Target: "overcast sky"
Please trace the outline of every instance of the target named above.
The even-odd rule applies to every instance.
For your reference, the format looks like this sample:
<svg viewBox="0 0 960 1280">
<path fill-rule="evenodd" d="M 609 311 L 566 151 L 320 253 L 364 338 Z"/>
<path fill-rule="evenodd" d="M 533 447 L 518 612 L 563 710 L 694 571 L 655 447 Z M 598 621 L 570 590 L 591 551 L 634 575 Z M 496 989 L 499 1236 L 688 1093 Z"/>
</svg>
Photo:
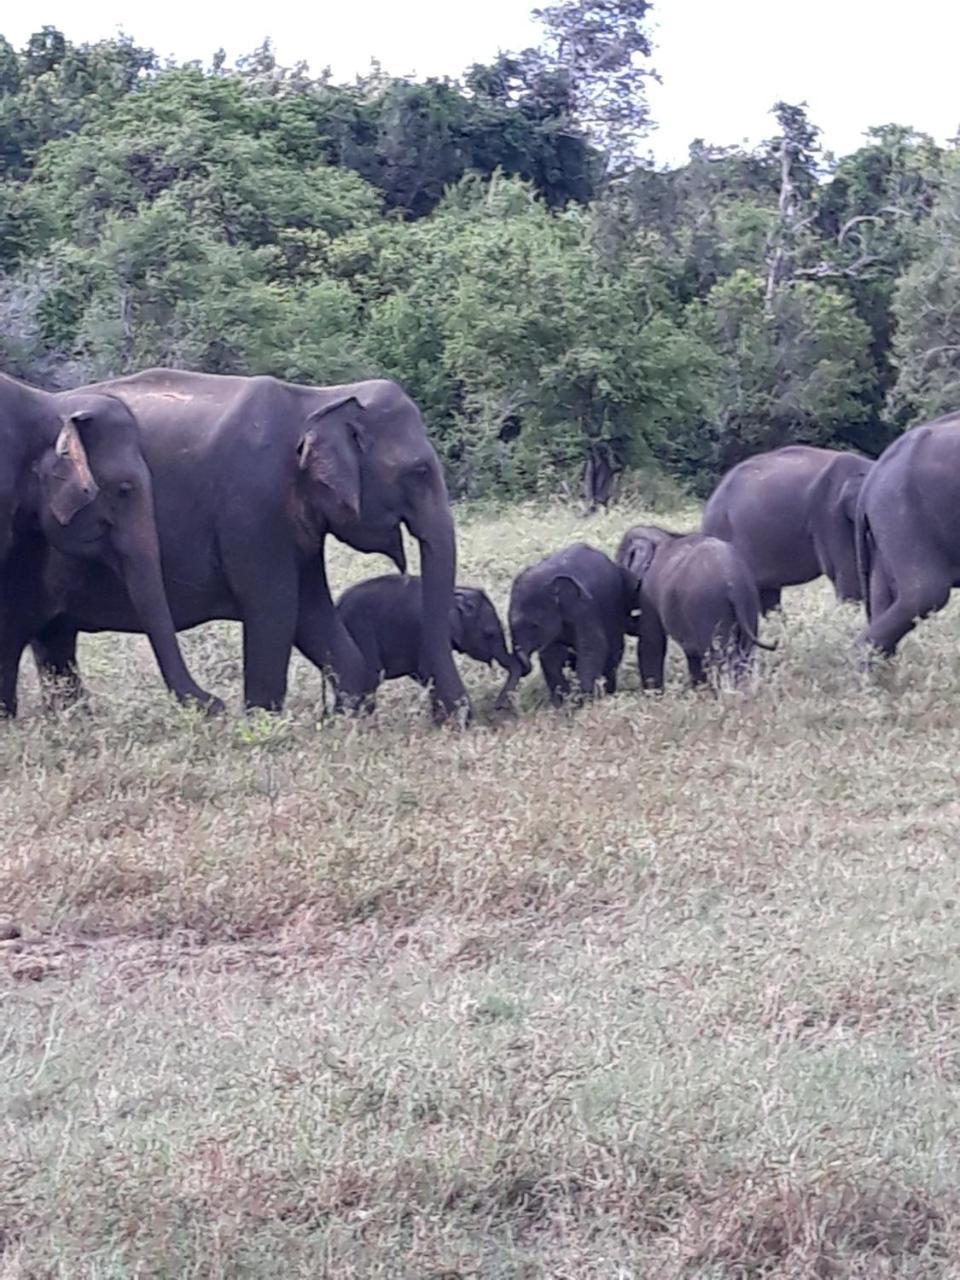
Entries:
<svg viewBox="0 0 960 1280">
<path fill-rule="evenodd" d="M 809 102 L 811 119 L 822 127 L 824 145 L 840 154 L 855 148 L 867 126 L 892 122 L 912 125 L 942 140 L 960 131 L 960 5 L 954 0 L 914 0 L 906 5 L 885 0 L 660 0 L 654 5 L 655 64 L 665 83 L 651 88 L 650 101 L 659 126 L 648 143 L 661 163 L 681 162 L 693 137 L 721 144 L 761 141 L 774 130 L 768 110 L 777 99 Z M 534 0 L 283 0 L 221 4 L 170 0 L 147 6 L 121 0 L 40 0 L 0 17 L 0 30 L 18 46 L 43 22 L 58 26 L 72 40 L 91 40 L 123 30 L 162 55 L 208 60 L 216 47 L 224 46 L 230 59 L 271 37 L 281 63 L 305 58 L 316 72 L 329 63 L 338 79 L 364 71 L 375 56 L 390 73 L 455 76 L 471 63 L 535 42 L 537 31 L 527 16 Z"/>
</svg>

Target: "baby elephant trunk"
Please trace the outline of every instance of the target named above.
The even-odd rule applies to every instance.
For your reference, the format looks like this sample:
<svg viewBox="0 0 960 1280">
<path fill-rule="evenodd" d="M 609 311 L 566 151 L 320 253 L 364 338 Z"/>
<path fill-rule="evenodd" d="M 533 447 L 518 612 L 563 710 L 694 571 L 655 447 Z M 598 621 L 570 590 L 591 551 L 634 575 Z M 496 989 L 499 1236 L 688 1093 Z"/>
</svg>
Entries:
<svg viewBox="0 0 960 1280">
<path fill-rule="evenodd" d="M 509 698 L 518 685 L 521 679 L 529 675 L 532 668 L 529 658 L 522 650 L 514 649 L 513 653 L 509 656 L 508 677 L 497 699 L 495 706 L 498 711 L 507 708 Z"/>
</svg>

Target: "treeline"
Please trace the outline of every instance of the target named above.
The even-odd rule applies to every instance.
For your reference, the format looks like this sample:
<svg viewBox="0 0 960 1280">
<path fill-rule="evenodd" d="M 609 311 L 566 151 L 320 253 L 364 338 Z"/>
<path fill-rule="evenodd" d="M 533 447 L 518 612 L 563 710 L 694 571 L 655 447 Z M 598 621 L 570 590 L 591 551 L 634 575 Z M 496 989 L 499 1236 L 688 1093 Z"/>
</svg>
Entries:
<svg viewBox="0 0 960 1280">
<path fill-rule="evenodd" d="M 459 81 L 408 82 L 373 73 L 350 86 L 277 65 L 268 45 L 234 65 L 164 65 L 127 37 L 79 46 L 46 27 L 19 52 L 0 39 L 0 369 L 47 386 L 72 385 L 158 363 L 219 372 L 265 372 L 317 384 L 382 374 L 397 378 L 421 404 L 456 491 L 473 495 L 551 491 L 599 455 L 618 466 L 662 467 L 702 492 L 724 468 L 750 452 L 792 441 L 855 446 L 873 454 L 917 418 L 960 407 L 960 153 L 904 126 L 874 128 L 856 153 L 837 160 L 823 154 L 803 106 L 776 105 L 770 142 L 753 151 L 692 144 L 687 164 L 666 172 L 636 160 L 636 147 L 647 119 L 643 94 L 646 0 L 592 0 L 543 10 L 544 46 L 473 68 Z"/>
</svg>

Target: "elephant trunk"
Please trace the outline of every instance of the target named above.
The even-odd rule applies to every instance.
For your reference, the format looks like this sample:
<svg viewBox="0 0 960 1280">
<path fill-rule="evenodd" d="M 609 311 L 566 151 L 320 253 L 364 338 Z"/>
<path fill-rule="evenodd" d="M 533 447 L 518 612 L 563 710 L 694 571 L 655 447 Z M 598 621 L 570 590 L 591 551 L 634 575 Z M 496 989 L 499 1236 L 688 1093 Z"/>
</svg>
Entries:
<svg viewBox="0 0 960 1280">
<path fill-rule="evenodd" d="M 498 710 L 504 710 L 508 705 L 510 696 L 515 690 L 519 684 L 520 680 L 529 675 L 532 669 L 531 663 L 528 657 L 522 650 L 515 648 L 509 659 L 508 676 L 494 706 Z"/>
<path fill-rule="evenodd" d="M 504 640 L 497 644 L 497 650 L 493 657 L 490 666 L 494 661 L 505 671 L 509 674 L 514 669 L 515 661 Z"/>
<path fill-rule="evenodd" d="M 137 520 L 133 533 L 118 534 L 114 544 L 119 561 L 120 573 L 141 626 L 147 635 L 166 685 L 180 702 L 196 704 L 213 714 L 224 710 L 222 702 L 202 689 L 192 678 L 182 657 L 162 577 L 159 545 L 153 522 L 152 511 L 145 511 Z"/>
<path fill-rule="evenodd" d="M 438 721 L 463 711 L 470 717 L 469 699 L 453 659 L 450 616 L 453 605 L 456 564 L 456 543 L 453 523 L 445 493 L 428 502 L 423 502 L 407 523 L 420 548 L 422 591 L 422 669 L 432 682 L 435 714 Z"/>
</svg>

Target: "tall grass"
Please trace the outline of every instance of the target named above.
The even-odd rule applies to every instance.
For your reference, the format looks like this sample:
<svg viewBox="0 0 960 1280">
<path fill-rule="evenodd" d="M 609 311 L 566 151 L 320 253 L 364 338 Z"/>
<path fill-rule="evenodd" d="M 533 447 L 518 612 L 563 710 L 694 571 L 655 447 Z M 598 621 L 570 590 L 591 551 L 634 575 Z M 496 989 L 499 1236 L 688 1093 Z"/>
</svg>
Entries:
<svg viewBox="0 0 960 1280">
<path fill-rule="evenodd" d="M 689 694 L 677 654 L 664 698 L 640 694 L 630 654 L 621 695 L 575 713 L 550 711 L 537 674 L 522 685 L 516 718 L 493 712 L 498 677 L 464 663 L 479 722 L 468 734 L 431 728 L 423 691 L 403 681 L 386 686 L 371 723 L 323 718 L 319 675 L 298 659 L 287 714 L 207 723 L 169 704 L 140 638 L 86 637 L 81 650 L 92 706 L 47 720 L 27 671 L 24 719 L 0 731 L 0 913 L 23 933 L 0 948 L 0 1277 L 334 1276 L 339 1277 L 945 1277 L 959 1274 L 960 892 L 957 851 L 960 690 L 955 609 L 922 624 L 890 671 L 865 682 L 849 656 L 860 620 L 820 583 L 786 593 L 786 616 L 764 625 L 781 642 L 752 697 Z M 639 510 L 582 520 L 566 511 L 529 509 L 462 522 L 460 581 L 484 585 L 502 608 L 518 568 L 576 537 L 610 550 Z M 240 698 L 237 629 L 213 625 L 185 638 L 189 662 L 208 687 Z M 338 585 L 384 569 L 342 549 L 333 568 Z"/>
</svg>

